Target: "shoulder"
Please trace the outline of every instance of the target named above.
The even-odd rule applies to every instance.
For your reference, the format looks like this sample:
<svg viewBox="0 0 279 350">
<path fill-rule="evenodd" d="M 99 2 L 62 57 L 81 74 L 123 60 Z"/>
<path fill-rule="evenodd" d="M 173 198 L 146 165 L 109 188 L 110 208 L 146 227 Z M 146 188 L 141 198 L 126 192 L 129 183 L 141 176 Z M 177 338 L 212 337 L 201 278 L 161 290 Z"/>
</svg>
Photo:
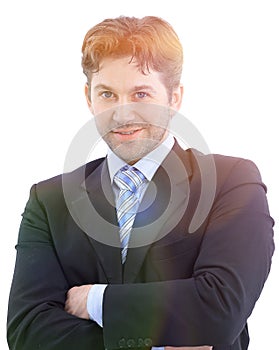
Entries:
<svg viewBox="0 0 279 350">
<path fill-rule="evenodd" d="M 69 186 L 77 187 L 81 186 L 83 182 L 99 165 L 103 163 L 105 158 L 101 158 L 92 161 L 70 172 L 60 174 L 51 178 L 41 181 L 31 187 L 35 188 L 36 194 L 39 200 L 50 199 L 56 200 L 63 197 L 63 184 L 67 184 Z"/>
<path fill-rule="evenodd" d="M 258 169 L 256 165 L 252 160 L 240 157 L 233 156 L 220 154 L 208 153 L 210 154 L 205 154 L 198 150 L 193 148 L 188 148 L 185 152 L 189 154 L 193 162 L 202 163 L 206 163 L 210 161 L 213 161 L 217 168 L 230 171 L 232 168 L 237 167 L 247 167 L 258 171 Z"/>
<path fill-rule="evenodd" d="M 217 179 L 217 183 L 223 183 L 227 181 L 232 182 L 250 182 L 262 183 L 261 175 L 257 166 L 252 160 L 239 157 L 225 155 L 219 154 L 205 154 L 195 149 L 188 149 L 187 151 L 190 157 L 194 172 L 205 172 L 214 171 Z"/>
</svg>

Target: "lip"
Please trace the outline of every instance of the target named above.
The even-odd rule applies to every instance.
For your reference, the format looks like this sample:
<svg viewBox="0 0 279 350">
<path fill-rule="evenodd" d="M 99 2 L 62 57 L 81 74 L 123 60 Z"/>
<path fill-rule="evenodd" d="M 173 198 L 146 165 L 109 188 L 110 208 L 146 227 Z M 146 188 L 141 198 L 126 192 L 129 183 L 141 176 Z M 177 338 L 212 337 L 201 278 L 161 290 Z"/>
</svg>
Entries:
<svg viewBox="0 0 279 350">
<path fill-rule="evenodd" d="M 124 129 L 117 129 L 113 131 L 113 133 L 119 140 L 123 141 L 127 141 L 137 139 L 140 135 L 140 134 L 143 130 L 143 128 L 139 128 L 133 129 L 130 128 L 126 129 L 122 128 Z"/>
</svg>

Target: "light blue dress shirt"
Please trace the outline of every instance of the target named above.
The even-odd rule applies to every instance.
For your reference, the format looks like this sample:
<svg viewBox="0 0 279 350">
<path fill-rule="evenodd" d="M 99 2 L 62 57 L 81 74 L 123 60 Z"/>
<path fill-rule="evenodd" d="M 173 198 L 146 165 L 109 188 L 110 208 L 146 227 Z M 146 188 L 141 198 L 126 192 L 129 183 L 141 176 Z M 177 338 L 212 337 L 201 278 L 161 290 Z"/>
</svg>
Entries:
<svg viewBox="0 0 279 350">
<path fill-rule="evenodd" d="M 143 185 L 144 187 L 141 192 L 140 201 L 143 197 L 144 193 L 148 186 L 149 181 L 151 181 L 157 170 L 171 150 L 174 144 L 174 140 L 173 136 L 169 134 L 165 140 L 155 149 L 143 158 L 133 165 L 144 174 L 148 182 Z M 103 298 L 104 292 L 107 286 L 106 284 L 94 284 L 91 288 L 88 295 L 87 302 L 87 310 L 91 320 L 96 321 L 102 328 L 103 324 L 102 315 L 102 310 Z M 107 157 L 109 173 L 111 181 L 113 191 L 115 195 L 115 198 L 118 198 L 119 192 L 119 188 L 113 183 L 114 176 L 126 163 L 110 150 L 109 149 Z M 158 350 L 164 348 L 155 348 Z"/>
</svg>

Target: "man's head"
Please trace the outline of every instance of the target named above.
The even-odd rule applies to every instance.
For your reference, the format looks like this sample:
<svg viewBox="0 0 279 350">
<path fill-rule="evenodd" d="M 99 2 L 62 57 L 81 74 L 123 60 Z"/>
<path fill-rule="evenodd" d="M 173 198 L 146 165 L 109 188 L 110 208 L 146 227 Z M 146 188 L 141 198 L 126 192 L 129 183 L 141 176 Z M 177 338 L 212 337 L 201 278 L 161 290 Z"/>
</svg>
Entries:
<svg viewBox="0 0 279 350">
<path fill-rule="evenodd" d="M 82 48 L 82 67 L 88 81 L 85 88 L 88 105 L 95 117 L 98 130 L 111 149 L 127 162 L 132 163 L 141 158 L 148 153 L 164 140 L 171 116 L 170 108 L 177 110 L 180 106 L 182 94 L 182 88 L 180 84 L 183 57 L 182 48 L 178 38 L 171 26 L 165 21 L 159 18 L 150 16 L 139 19 L 132 17 L 121 17 L 114 19 L 107 19 L 90 29 L 85 37 Z M 143 104 L 150 108 L 142 108 Z"/>
</svg>

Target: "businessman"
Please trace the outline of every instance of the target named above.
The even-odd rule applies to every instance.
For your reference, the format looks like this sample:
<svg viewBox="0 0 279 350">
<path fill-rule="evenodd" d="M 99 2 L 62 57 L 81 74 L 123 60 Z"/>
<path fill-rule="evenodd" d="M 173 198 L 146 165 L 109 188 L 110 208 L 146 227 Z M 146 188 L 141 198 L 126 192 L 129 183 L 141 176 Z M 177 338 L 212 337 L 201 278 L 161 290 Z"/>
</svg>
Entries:
<svg viewBox="0 0 279 350">
<path fill-rule="evenodd" d="M 10 349 L 20 350 L 47 349 L 88 349 L 104 350 L 140 348 L 144 349 L 182 347 L 186 349 L 243 350 L 248 349 L 249 339 L 247 322 L 269 274 L 274 247 L 273 238 L 273 221 L 269 213 L 265 187 L 257 168 L 251 161 L 228 156 L 205 154 L 191 148 L 183 150 L 171 133 L 171 123 L 182 102 L 183 88 L 180 81 L 183 61 L 182 47 L 172 27 L 163 19 L 148 16 L 141 19 L 126 17 L 105 20 L 87 31 L 82 48 L 82 66 L 87 79 L 85 86 L 85 96 L 99 133 L 109 147 L 107 157 L 90 162 L 75 170 L 33 185 L 22 219 L 17 246 L 17 256 L 9 303 L 7 336 Z"/>
</svg>

